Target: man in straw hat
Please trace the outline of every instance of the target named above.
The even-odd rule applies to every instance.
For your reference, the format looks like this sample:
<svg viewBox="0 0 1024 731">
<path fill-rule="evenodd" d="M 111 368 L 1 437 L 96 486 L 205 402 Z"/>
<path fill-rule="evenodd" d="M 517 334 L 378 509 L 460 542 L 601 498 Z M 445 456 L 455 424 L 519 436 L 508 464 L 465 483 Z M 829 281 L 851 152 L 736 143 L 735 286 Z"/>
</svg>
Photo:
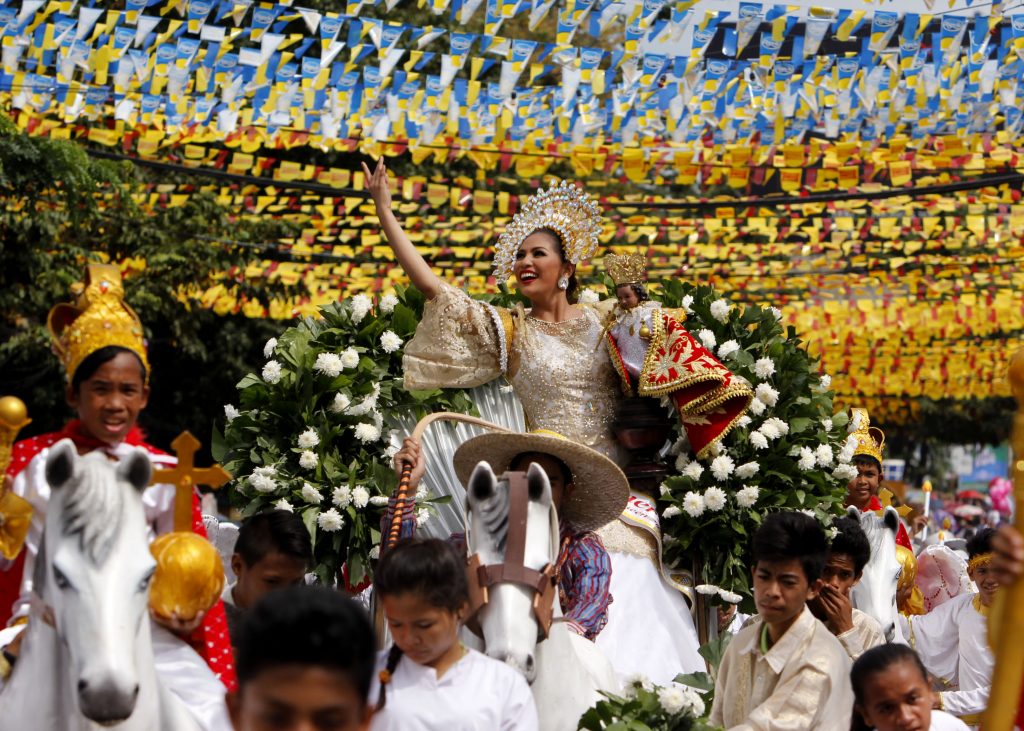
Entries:
<svg viewBox="0 0 1024 731">
<path fill-rule="evenodd" d="M 607 621 L 608 608 L 612 600 L 610 592 L 611 564 L 609 556 L 595 530 L 618 517 L 626 505 L 629 495 L 628 483 L 623 473 L 610 459 L 595 451 L 550 431 L 540 430 L 528 434 L 488 433 L 469 439 L 456 450 L 453 458 L 456 474 L 465 485 L 477 463 L 487 461 L 498 476 L 507 471 L 524 471 L 534 462 L 546 472 L 550 483 L 553 503 L 559 516 L 561 546 L 558 561 L 559 593 L 566 626 L 588 639 L 594 640 Z M 418 442 L 408 437 L 395 457 L 397 466 L 406 461 L 415 465 L 412 475 L 413 490 L 424 472 L 424 461 Z"/>
</svg>

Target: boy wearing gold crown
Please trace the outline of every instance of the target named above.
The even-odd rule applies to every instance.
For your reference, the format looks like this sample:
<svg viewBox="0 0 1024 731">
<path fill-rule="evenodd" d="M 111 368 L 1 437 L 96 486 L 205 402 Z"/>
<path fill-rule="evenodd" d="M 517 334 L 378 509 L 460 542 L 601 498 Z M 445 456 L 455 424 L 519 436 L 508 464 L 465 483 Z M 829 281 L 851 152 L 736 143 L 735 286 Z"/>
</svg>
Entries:
<svg viewBox="0 0 1024 731">
<path fill-rule="evenodd" d="M 605 256 L 604 263 L 615 284 L 618 302 L 607 330 L 606 347 L 626 394 L 657 397 L 668 395 L 677 409 L 694 453 L 701 459 L 733 428 L 754 398 L 749 386 L 737 380 L 729 370 L 682 326 L 687 314 L 683 310 L 663 309 L 660 303 L 650 300 L 644 285 L 646 260 L 642 254 L 610 255 Z"/>
<path fill-rule="evenodd" d="M 74 304 L 59 304 L 51 310 L 48 321 L 54 348 L 64 367 L 67 381 L 67 401 L 78 415 L 60 431 L 41 435 L 15 443 L 7 476 L 13 481 L 12 492 L 30 502 L 34 511 L 24 549 L 15 561 L 0 567 L 0 620 L 12 626 L 0 633 L 0 643 L 9 659 L 15 659 L 19 648 L 20 626 L 27 620 L 32 593 L 32 572 L 43 530 L 50 490 L 45 477 L 45 464 L 50 447 L 64 438 L 72 439 L 81 455 L 100 450 L 116 462 L 135 448 L 144 448 L 156 468 L 174 467 L 177 459 L 146 443 L 136 422 L 149 397 L 149 367 L 142 325 L 136 313 L 123 301 L 124 291 L 117 266 L 93 264 L 88 269 L 85 290 Z M 218 602 L 194 630 L 191 640 L 201 651 L 213 671 L 228 688 L 234 687 L 235 679 L 223 607 Z M 149 486 L 141 495 L 152 537 L 173 530 L 175 486 L 166 484 Z M 205 536 L 197 494 L 193 494 L 193 532 Z"/>
<path fill-rule="evenodd" d="M 884 506 L 878 496 L 882 475 L 882 465 L 885 434 L 877 427 L 871 427 L 867 409 L 853 408 L 851 420 L 851 438 L 856 441 L 852 463 L 859 474 L 848 482 L 846 507 L 855 507 L 863 512 L 883 510 Z M 910 538 L 901 520 L 895 542 L 906 549 L 912 550 Z"/>
</svg>

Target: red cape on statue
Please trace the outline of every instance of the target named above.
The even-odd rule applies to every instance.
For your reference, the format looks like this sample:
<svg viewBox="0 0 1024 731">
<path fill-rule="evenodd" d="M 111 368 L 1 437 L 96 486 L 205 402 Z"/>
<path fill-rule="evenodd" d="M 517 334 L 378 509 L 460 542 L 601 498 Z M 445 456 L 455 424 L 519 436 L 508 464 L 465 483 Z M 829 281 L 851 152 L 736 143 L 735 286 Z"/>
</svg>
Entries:
<svg viewBox="0 0 1024 731">
<path fill-rule="evenodd" d="M 219 599 L 205 616 L 202 624 L 186 640 L 204 659 L 228 690 L 233 690 L 238 686 L 225 612 L 222 603 Z M 11 463 L 6 473 L 13 479 L 44 449 L 67 437 L 81 449 L 89 451 L 109 445 L 84 432 L 78 420 L 71 420 L 61 431 L 44 434 L 20 441 L 13 445 Z M 0 572 L 0 626 L 6 626 L 10 619 L 13 606 L 20 594 L 25 558 L 24 550 L 8 569 Z M 126 436 L 125 443 L 142 448 L 154 455 L 168 454 L 145 442 L 143 433 L 136 425 Z M 199 495 L 194 491 L 192 505 L 193 519 L 192 531 L 197 534 L 207 538 L 202 518 Z"/>
<path fill-rule="evenodd" d="M 896 543 L 903 546 L 909 550 L 913 550 L 908 534 L 902 522 L 900 522 L 896 538 Z M 877 496 L 872 495 L 869 504 L 862 512 L 875 511 L 883 510 L 883 505 Z"/>
</svg>

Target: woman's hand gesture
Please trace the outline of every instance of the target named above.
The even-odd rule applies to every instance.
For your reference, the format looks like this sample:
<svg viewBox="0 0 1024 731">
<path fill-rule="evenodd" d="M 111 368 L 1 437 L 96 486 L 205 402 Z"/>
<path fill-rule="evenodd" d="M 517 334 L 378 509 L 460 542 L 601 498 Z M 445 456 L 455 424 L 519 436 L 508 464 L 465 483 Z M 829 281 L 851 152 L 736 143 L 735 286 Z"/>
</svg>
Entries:
<svg viewBox="0 0 1024 731">
<path fill-rule="evenodd" d="M 367 188 L 378 210 L 390 209 L 392 201 L 389 180 L 386 167 L 382 158 L 380 158 L 372 173 L 365 162 L 360 162 L 365 175 Z"/>
</svg>

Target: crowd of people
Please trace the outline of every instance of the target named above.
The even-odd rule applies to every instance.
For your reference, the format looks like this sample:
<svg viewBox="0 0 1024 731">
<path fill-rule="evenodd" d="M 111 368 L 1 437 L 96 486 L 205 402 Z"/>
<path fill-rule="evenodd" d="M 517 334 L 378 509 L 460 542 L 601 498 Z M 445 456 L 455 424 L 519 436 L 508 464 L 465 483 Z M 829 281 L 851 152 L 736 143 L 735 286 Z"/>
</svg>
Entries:
<svg viewBox="0 0 1024 731">
<path fill-rule="evenodd" d="M 235 729 L 536 729 L 543 725 L 524 669 L 474 650 L 462 631 L 473 611 L 464 534 L 442 540 L 417 538 L 415 518 L 393 500 L 383 521 L 402 526 L 396 545 L 384 545 L 371 587 L 384 621 L 375 627 L 364 604 L 334 588 L 307 586 L 312 557 L 311 537 L 301 517 L 285 510 L 262 511 L 242 521 L 230 560 L 224 562 L 207 540 L 197 495 L 193 495 L 191 526 L 175 525 L 175 487 L 155 484 L 141 491 L 155 568 L 148 590 L 155 667 L 161 681 L 205 731 Z M 653 383 L 650 362 L 678 358 L 678 351 L 631 342 L 643 328 L 689 337 L 675 319 L 651 306 L 632 320 L 620 311 L 614 326 L 574 304 L 575 266 L 596 247 L 595 208 L 571 185 L 552 189 L 522 211 L 498 244 L 498 269 L 514 275 L 533 308 L 501 312 L 442 282 L 410 243 L 391 211 L 386 169 L 364 169 L 389 243 L 413 282 L 430 300 L 416 336 L 406 349 L 407 387 L 471 386 L 504 374 L 523 403 L 531 433 L 482 435 L 464 443 L 451 458 L 464 483 L 482 460 L 499 472 L 540 470 L 557 516 L 557 553 L 552 576 L 565 629 L 604 654 L 621 681 L 642 671 L 659 684 L 671 684 L 677 674 L 707 669 L 684 588 L 663 564 L 655 498 L 632 487 L 619 466 L 623 456 L 609 433 L 620 381 L 638 393 Z M 880 498 L 883 441 L 861 410 L 853 418 L 855 477 L 849 482 L 845 514 L 827 527 L 803 512 L 767 512 L 752 540 L 753 615 L 721 611 L 717 631 L 734 635 L 717 670 L 710 724 L 743 731 L 807 729 L 949 730 L 976 726 L 986 708 L 994 664 L 986 622 L 1001 584 L 1020 577 L 1024 546 L 1012 530 L 979 529 L 965 542 L 940 536 L 923 546 L 920 524 L 906 525 Z M 27 622 L 56 622 L 39 596 L 44 557 L 43 529 L 53 482 L 48 462 L 66 438 L 79 454 L 99 454 L 116 464 L 139 447 L 157 467 L 172 465 L 174 459 L 146 443 L 135 423 L 149 396 L 149 368 L 140 322 L 127 304 L 117 268 L 93 266 L 80 301 L 51 316 L 52 336 L 67 373 L 67 400 L 77 417 L 62 430 L 16 443 L 3 488 L 32 509 L 22 548 L 0 562 L 2 677 L 17 673 Z M 688 427 L 694 450 L 710 449 L 741 415 L 751 396 L 710 353 L 685 366 L 706 369 L 692 379 L 658 384 Z M 881 551 L 900 557 L 892 600 L 899 612 L 885 622 L 855 606 L 856 589 L 874 555 Z M 626 261 L 616 276 L 621 306 L 638 307 L 646 296 L 634 264 Z M 394 461 L 411 466 L 411 491 L 425 475 L 421 444 L 409 437 Z M 882 544 L 867 534 L 862 517 L 881 513 L 892 531 Z M 611 349 L 613 360 L 592 357 L 602 343 Z M 708 394 L 716 394 L 723 410 L 707 411 Z"/>
</svg>

